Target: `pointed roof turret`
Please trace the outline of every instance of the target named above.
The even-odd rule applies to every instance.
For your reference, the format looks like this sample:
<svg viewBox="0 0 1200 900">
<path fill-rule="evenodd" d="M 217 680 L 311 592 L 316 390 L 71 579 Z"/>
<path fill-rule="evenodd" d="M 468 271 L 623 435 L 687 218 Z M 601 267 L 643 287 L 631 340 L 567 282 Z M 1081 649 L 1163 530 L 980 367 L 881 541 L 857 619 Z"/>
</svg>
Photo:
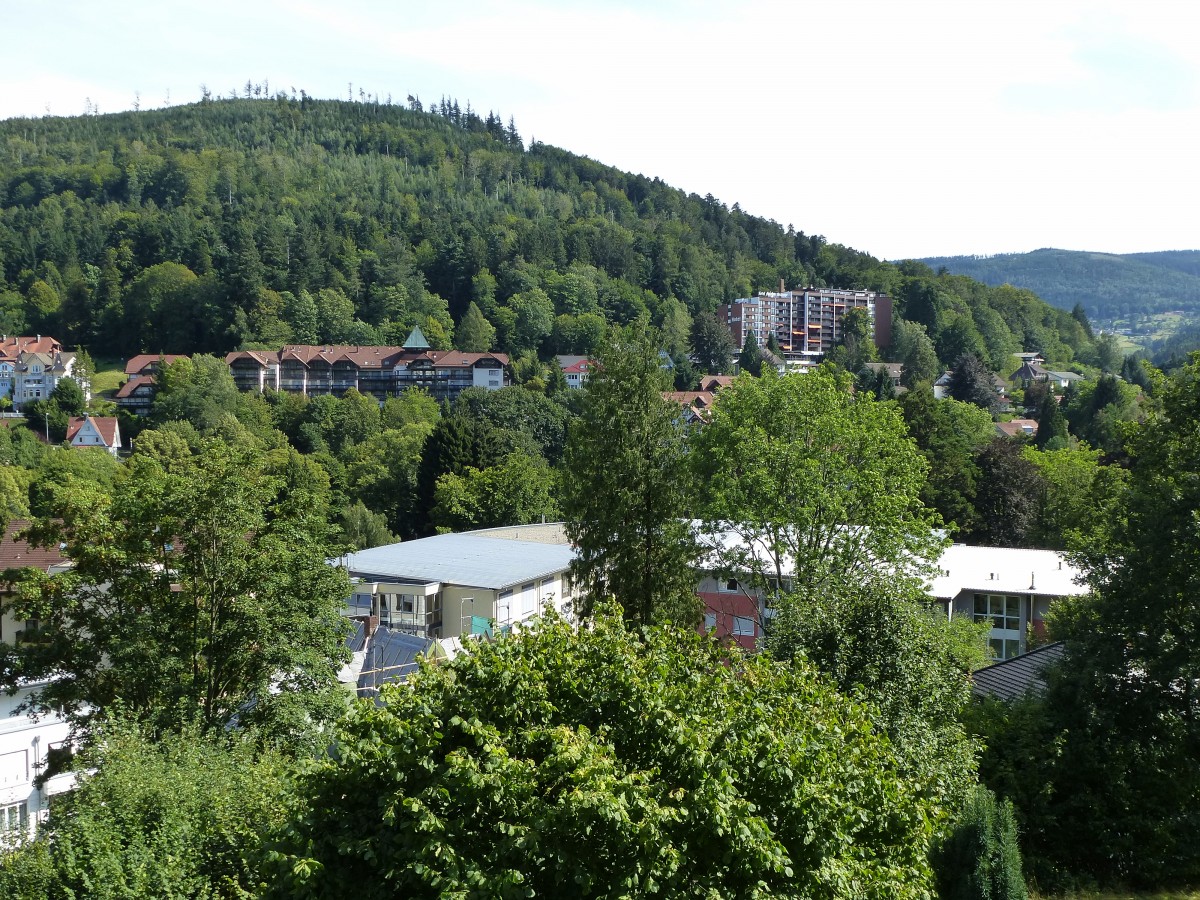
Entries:
<svg viewBox="0 0 1200 900">
<path fill-rule="evenodd" d="M 403 345 L 403 349 L 408 350 L 427 350 L 431 348 L 418 324 L 416 325 Z"/>
</svg>

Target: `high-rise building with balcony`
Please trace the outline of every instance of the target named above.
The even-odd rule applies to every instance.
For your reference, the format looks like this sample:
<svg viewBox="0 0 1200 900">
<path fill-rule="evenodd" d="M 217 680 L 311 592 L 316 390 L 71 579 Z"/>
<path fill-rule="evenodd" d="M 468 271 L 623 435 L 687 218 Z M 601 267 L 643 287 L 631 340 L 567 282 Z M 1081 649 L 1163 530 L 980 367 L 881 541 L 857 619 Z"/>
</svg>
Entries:
<svg viewBox="0 0 1200 900">
<path fill-rule="evenodd" d="M 889 295 L 878 292 L 809 287 L 801 290 L 759 293 L 752 297 L 736 299 L 718 309 L 718 318 L 729 327 L 738 346 L 743 345 L 748 333 L 753 333 L 759 346 L 766 346 L 769 336 L 773 335 L 785 360 L 792 362 L 815 361 L 830 351 L 842 337 L 842 322 L 847 311 L 856 308 L 865 309 L 871 322 L 875 346 L 881 348 L 889 345 L 891 336 L 892 302 Z"/>
</svg>

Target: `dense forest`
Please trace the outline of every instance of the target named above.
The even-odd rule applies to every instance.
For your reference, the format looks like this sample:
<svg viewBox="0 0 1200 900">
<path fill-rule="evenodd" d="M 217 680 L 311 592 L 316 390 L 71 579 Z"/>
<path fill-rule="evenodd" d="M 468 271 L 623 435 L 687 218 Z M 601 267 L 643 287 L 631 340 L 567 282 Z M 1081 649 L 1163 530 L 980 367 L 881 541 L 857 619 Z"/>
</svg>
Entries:
<svg viewBox="0 0 1200 900">
<path fill-rule="evenodd" d="M 1026 254 L 928 258 L 921 261 L 932 267 L 971 277 L 992 285 L 1010 284 L 1031 290 L 1059 308 L 1070 309 L 1080 303 L 1092 318 L 1106 320 L 1174 310 L 1183 310 L 1191 317 L 1200 316 L 1200 250 L 1173 251 L 1122 255 L 1049 249 L 1040 249 Z"/>
<path fill-rule="evenodd" d="M 1079 322 L 1024 290 L 988 287 L 967 278 L 935 274 L 921 264 L 895 265 L 694 194 L 538 142 L 526 144 L 513 121 L 444 100 L 432 105 L 323 100 L 257 91 L 259 98 L 214 100 L 160 110 L 0 122 L 0 333 L 50 333 L 101 358 L 145 352 L 222 352 L 241 346 L 277 346 L 285 342 L 399 343 L 417 323 L 435 347 L 474 345 L 489 340 L 515 357 L 518 377 L 554 352 L 591 352 L 604 325 L 646 318 L 662 329 L 671 354 L 685 356 L 694 317 L 756 290 L 817 285 L 884 290 L 896 296 L 899 315 L 925 326 L 944 366 L 967 350 L 978 350 L 1000 370 L 1013 350 L 1035 349 L 1062 363 L 1090 357 L 1089 336 Z"/>
</svg>

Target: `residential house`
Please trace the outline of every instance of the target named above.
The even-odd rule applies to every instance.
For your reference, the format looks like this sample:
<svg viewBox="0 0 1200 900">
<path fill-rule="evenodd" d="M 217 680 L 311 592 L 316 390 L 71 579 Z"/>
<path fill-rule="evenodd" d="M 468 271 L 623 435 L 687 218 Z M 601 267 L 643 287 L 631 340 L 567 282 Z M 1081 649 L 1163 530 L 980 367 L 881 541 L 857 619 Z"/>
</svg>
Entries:
<svg viewBox="0 0 1200 900">
<path fill-rule="evenodd" d="M 572 355 L 557 355 L 556 360 L 565 378 L 568 388 L 575 389 L 581 388 L 587 382 L 589 373 L 595 363 L 586 356 Z"/>
<path fill-rule="evenodd" d="M 717 316 L 731 331 L 736 346 L 743 346 L 747 335 L 753 333 L 759 347 L 766 347 L 769 336 L 774 336 L 783 357 L 787 362 L 818 359 L 828 353 L 842 337 L 842 322 L 846 311 L 857 308 L 865 309 L 871 322 L 876 347 L 890 346 L 892 323 L 892 301 L 889 295 L 877 292 L 809 287 L 802 290 L 784 290 L 782 283 L 779 292 L 766 292 L 734 300 L 718 309 Z"/>
<path fill-rule="evenodd" d="M 72 447 L 103 448 L 115 457 L 121 449 L 121 440 L 118 419 L 114 417 L 92 416 L 86 414 L 82 417 L 69 417 L 65 441 Z"/>
<path fill-rule="evenodd" d="M 39 786 L 36 781 L 56 754 L 68 752 L 70 726 L 53 712 L 36 720 L 18 709 L 31 692 L 45 686 L 45 680 L 21 684 L 14 695 L 0 694 L 0 846 L 13 840 L 31 837 L 48 814 L 50 798 L 71 788 L 75 782 L 72 774 L 57 775 Z M 48 573 L 62 572 L 70 565 L 57 548 L 44 549 L 32 547 L 15 536 L 29 523 L 16 521 L 9 524 L 0 541 L 0 573 L 8 569 L 35 568 Z M 9 587 L 0 581 L 0 643 L 14 644 L 37 638 L 38 622 L 15 620 L 5 601 Z"/>
<path fill-rule="evenodd" d="M 726 387 L 733 383 L 735 376 L 727 375 L 708 375 L 701 378 L 698 388 L 699 390 L 711 393 L 715 393 L 724 387 Z"/>
<path fill-rule="evenodd" d="M 128 413 L 141 416 L 148 415 L 152 408 L 157 389 L 156 384 L 157 374 L 165 367 L 188 357 L 176 354 L 141 354 L 128 359 L 124 371 L 126 378 L 113 397 L 119 409 Z"/>
<path fill-rule="evenodd" d="M 661 396 L 666 400 L 680 405 L 683 410 L 685 425 L 691 426 L 705 423 L 711 414 L 714 397 L 714 393 L 707 391 L 688 391 L 686 392 L 663 392 Z"/>
<path fill-rule="evenodd" d="M 1066 388 L 1072 383 L 1085 380 L 1084 376 L 1074 372 L 1054 371 L 1045 369 L 1040 361 L 1029 360 L 1023 363 L 1021 367 L 1012 374 L 1009 380 L 1013 383 L 1019 382 L 1026 387 L 1035 382 L 1045 382 L 1057 389 L 1062 390 Z"/>
<path fill-rule="evenodd" d="M 994 373 L 991 377 L 992 385 L 998 397 L 998 403 L 1001 410 L 1011 409 L 1011 401 L 1008 395 L 1009 385 L 1004 379 Z M 934 399 L 944 399 L 950 397 L 950 389 L 952 382 L 952 371 L 948 370 L 935 380 L 933 387 Z"/>
<path fill-rule="evenodd" d="M 732 577 L 708 573 L 701 578 L 696 589 L 704 605 L 703 629 L 748 650 L 754 650 L 763 634 L 765 607 L 761 595 L 748 583 Z"/>
<path fill-rule="evenodd" d="M 144 416 L 149 414 L 152 409 L 157 390 L 154 375 L 135 375 L 126 380 L 115 393 L 114 398 L 119 409 L 135 415 Z"/>
<path fill-rule="evenodd" d="M 734 376 L 707 376 L 701 379 L 699 391 L 675 391 L 663 392 L 661 396 L 666 400 L 680 405 L 684 413 L 684 423 L 689 426 L 701 424 L 709 420 L 717 392 L 734 381 Z"/>
<path fill-rule="evenodd" d="M 867 362 L 864 367 L 876 373 L 885 372 L 892 384 L 893 388 L 900 389 L 903 367 L 902 363 L 876 362 Z"/>
<path fill-rule="evenodd" d="M 10 398 L 14 410 L 20 411 L 27 402 L 49 398 L 59 381 L 73 375 L 75 354 L 63 351 L 60 342 L 50 337 L 39 335 L 33 337 L 0 337 L 0 398 Z M 81 384 L 86 398 L 89 394 L 89 385 Z"/>
<path fill-rule="evenodd" d="M 1024 418 L 1015 418 L 1009 421 L 995 423 L 995 428 L 998 435 L 1010 437 L 1026 437 L 1031 438 L 1036 436 L 1039 424 L 1036 420 Z"/>
<path fill-rule="evenodd" d="M 528 526 L 437 536 L 358 551 L 339 560 L 356 585 L 347 605 L 349 614 L 375 616 L 381 625 L 430 639 L 492 633 L 517 626 L 537 616 L 548 603 L 566 617 L 573 616 L 573 597 L 567 572 L 575 551 L 560 536 L 562 526 Z"/>
</svg>

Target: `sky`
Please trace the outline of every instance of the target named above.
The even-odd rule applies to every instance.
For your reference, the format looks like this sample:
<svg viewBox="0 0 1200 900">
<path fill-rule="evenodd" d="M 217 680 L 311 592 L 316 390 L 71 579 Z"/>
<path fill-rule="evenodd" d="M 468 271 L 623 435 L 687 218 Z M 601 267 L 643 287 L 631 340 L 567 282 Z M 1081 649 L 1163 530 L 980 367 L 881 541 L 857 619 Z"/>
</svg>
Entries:
<svg viewBox="0 0 1200 900">
<path fill-rule="evenodd" d="M 517 0 L 444 3 L 370 0 L 171 0 L 19 2 L 3 2 L 4 53 L 0 55 L 0 118 L 109 112 L 197 101 L 202 88 L 224 96 L 249 81 L 321 97 L 373 95 L 400 103 L 411 93 L 427 104 L 444 96 L 513 117 L 521 134 L 725 203 L 885 259 L 1026 251 L 1045 247 L 1118 253 L 1200 248 L 1200 4 L 1190 0 L 790 0 Z"/>
</svg>

